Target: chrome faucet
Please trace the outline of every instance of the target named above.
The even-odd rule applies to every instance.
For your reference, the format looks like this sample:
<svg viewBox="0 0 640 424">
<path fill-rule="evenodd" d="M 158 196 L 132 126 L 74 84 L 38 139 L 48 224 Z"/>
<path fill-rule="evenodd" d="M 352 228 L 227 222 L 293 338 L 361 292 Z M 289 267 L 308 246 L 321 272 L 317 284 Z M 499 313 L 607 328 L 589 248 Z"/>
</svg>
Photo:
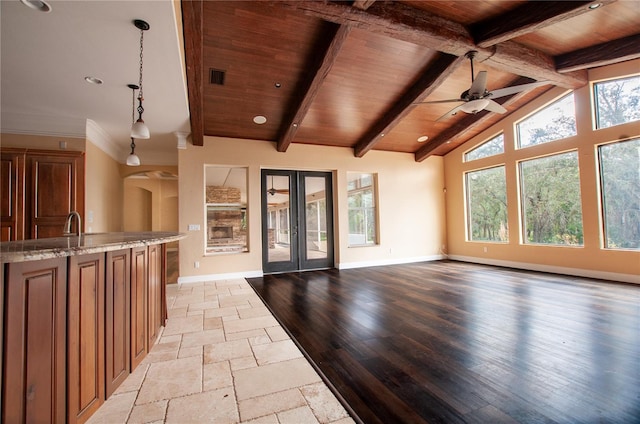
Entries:
<svg viewBox="0 0 640 424">
<path fill-rule="evenodd" d="M 77 234 L 76 234 L 79 238 L 81 235 L 81 218 L 78 212 L 76 211 L 71 211 L 67 217 L 63 233 L 64 236 L 68 236 L 75 235 L 71 232 L 71 228 L 72 218 L 75 216 L 77 220 Z"/>
</svg>

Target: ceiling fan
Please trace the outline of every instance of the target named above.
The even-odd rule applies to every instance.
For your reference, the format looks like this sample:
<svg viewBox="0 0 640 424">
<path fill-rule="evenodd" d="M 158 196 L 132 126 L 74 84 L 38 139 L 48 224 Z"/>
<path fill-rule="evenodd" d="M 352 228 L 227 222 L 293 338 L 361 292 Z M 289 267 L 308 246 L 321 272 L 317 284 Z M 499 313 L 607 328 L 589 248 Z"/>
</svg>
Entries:
<svg viewBox="0 0 640 424">
<path fill-rule="evenodd" d="M 273 196 L 274 195 L 277 193 L 284 194 L 288 194 L 290 190 L 286 189 L 275 189 L 274 186 L 274 179 L 272 175 L 271 177 L 271 188 L 270 188 L 266 191 L 271 195 Z"/>
<path fill-rule="evenodd" d="M 420 104 L 435 103 L 464 102 L 461 105 L 457 106 L 435 121 L 437 122 L 454 115 L 461 111 L 472 114 L 485 110 L 502 114 L 507 110 L 501 105 L 492 99 L 503 97 L 548 84 L 550 82 L 542 81 L 508 87 L 491 91 L 486 90 L 487 76 L 487 71 L 479 71 L 474 80 L 473 60 L 477 54 L 476 50 L 465 53 L 465 57 L 469 58 L 471 66 L 471 77 L 472 83 L 470 88 L 462 93 L 458 99 L 453 99 L 423 102 Z"/>
</svg>

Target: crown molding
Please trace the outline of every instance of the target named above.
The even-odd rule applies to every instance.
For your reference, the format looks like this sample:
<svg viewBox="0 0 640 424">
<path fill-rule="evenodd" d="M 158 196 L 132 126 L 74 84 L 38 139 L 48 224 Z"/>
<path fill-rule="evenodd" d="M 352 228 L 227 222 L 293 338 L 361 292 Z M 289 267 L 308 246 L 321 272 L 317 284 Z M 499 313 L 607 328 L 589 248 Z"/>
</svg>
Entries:
<svg viewBox="0 0 640 424">
<path fill-rule="evenodd" d="M 1 115 L 1 133 L 37 135 L 60 137 L 81 138 L 85 138 L 86 132 L 85 119 L 54 116 L 26 114 L 13 112 L 3 111 Z"/>
<path fill-rule="evenodd" d="M 110 135 L 94 121 L 90 119 L 86 119 L 86 139 L 99 148 L 115 160 L 119 162 L 124 163 L 126 159 L 127 151 L 125 151 L 115 143 Z"/>
</svg>

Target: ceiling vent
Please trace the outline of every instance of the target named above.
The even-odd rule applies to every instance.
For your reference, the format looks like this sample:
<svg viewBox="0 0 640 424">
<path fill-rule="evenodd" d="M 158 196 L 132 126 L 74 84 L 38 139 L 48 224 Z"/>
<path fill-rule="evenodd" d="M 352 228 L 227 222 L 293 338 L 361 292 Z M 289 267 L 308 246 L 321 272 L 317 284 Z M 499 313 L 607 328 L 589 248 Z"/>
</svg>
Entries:
<svg viewBox="0 0 640 424">
<path fill-rule="evenodd" d="M 226 71 L 212 68 L 210 70 L 210 83 L 216 85 L 224 85 L 225 76 L 225 72 Z"/>
</svg>

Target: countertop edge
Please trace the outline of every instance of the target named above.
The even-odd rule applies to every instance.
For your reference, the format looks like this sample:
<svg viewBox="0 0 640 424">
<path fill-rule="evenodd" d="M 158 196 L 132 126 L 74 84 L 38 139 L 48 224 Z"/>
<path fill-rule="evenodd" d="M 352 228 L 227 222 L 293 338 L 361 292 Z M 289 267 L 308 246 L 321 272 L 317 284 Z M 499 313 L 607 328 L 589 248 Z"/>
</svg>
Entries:
<svg viewBox="0 0 640 424">
<path fill-rule="evenodd" d="M 25 241 L 3 242 L 0 251 L 1 263 L 14 263 L 84 255 L 159 244 L 169 243 L 180 240 L 186 237 L 185 233 L 161 232 L 142 232 L 140 233 L 120 233 L 86 234 L 81 236 L 63 237 Z M 19 248 L 29 241 L 32 246 Z M 93 244 L 94 237 L 98 238 L 99 243 Z M 37 247 L 38 243 L 46 247 Z M 14 248 L 8 251 L 7 247 Z M 112 237 L 112 242 L 108 239 Z"/>
</svg>

